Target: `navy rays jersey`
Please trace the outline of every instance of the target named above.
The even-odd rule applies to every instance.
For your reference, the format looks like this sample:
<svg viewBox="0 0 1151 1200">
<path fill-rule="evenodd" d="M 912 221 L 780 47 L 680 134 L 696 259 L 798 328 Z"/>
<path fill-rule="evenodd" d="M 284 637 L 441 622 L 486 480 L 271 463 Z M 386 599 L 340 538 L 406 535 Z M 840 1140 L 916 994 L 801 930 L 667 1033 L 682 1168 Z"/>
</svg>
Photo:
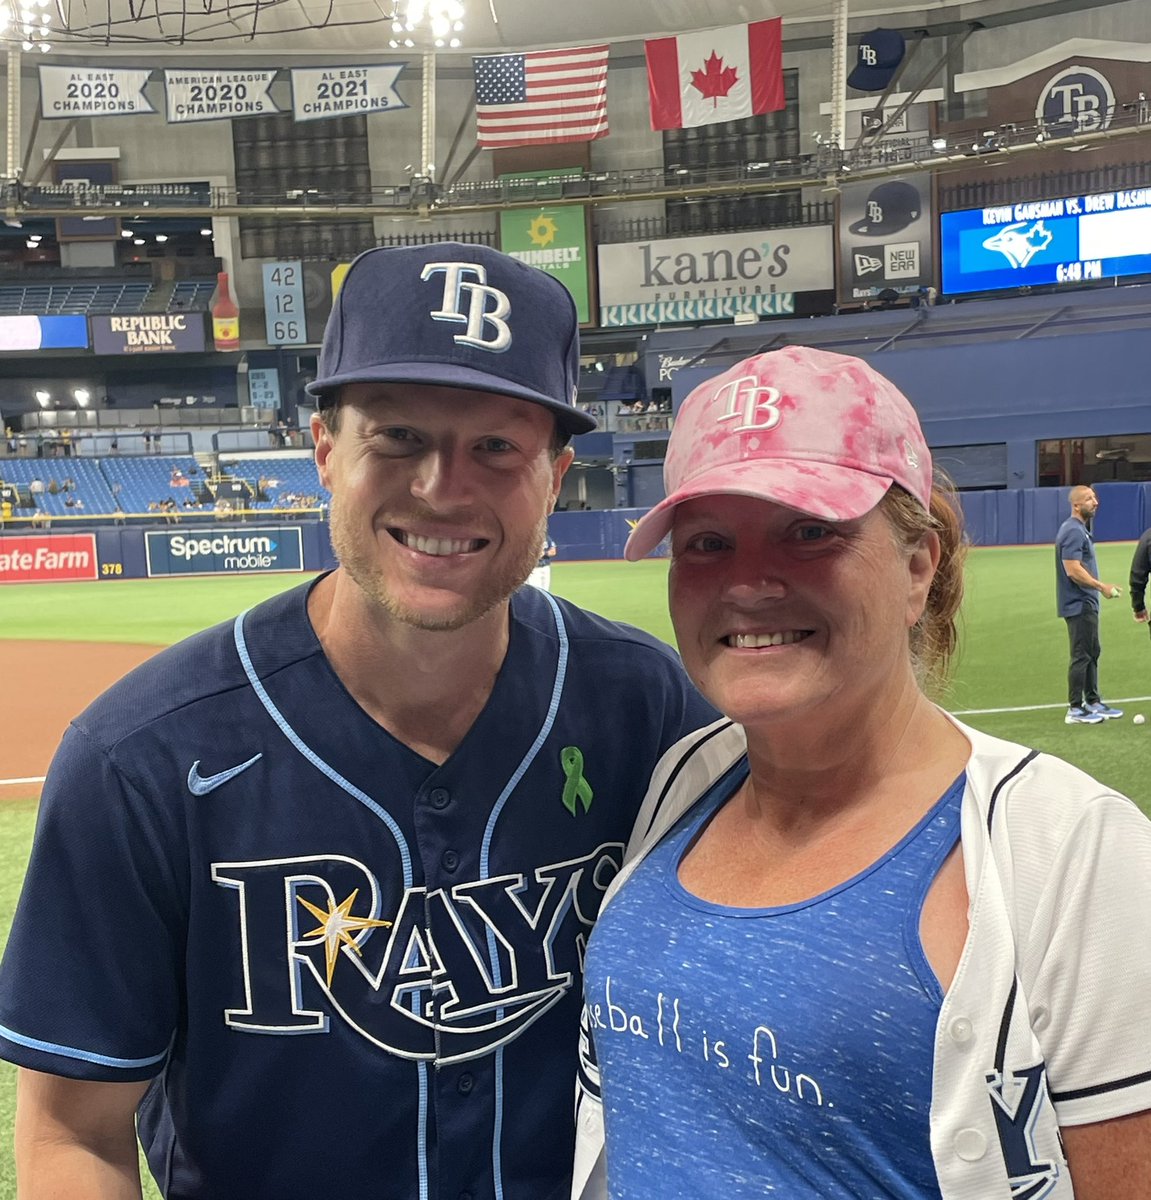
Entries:
<svg viewBox="0 0 1151 1200">
<path fill-rule="evenodd" d="M 573 1145 L 572 1111 L 585 942 L 657 759 L 679 736 L 713 719 L 668 648 L 642 632 L 602 620 L 530 587 L 514 595 L 508 655 L 484 711 L 448 761 L 437 767 L 391 737 L 352 700 L 326 660 L 307 618 L 303 586 L 154 657 L 97 700 L 69 729 L 48 775 L 31 866 L 0 972 L 0 1055 L 34 1070 L 94 1081 L 151 1081 L 138 1125 L 152 1170 L 168 1198 L 303 1200 L 542 1200 L 567 1194 Z"/>
</svg>

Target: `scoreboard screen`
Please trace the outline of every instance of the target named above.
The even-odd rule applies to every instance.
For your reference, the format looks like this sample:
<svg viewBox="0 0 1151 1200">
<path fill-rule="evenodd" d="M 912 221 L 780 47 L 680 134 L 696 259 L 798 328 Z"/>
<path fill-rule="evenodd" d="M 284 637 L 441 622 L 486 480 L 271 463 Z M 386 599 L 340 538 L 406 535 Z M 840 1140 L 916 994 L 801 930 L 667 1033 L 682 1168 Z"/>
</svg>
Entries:
<svg viewBox="0 0 1151 1200">
<path fill-rule="evenodd" d="M 943 294 L 957 295 L 1151 274 L 1151 188 L 1141 188 L 941 213 L 940 239 Z"/>
</svg>

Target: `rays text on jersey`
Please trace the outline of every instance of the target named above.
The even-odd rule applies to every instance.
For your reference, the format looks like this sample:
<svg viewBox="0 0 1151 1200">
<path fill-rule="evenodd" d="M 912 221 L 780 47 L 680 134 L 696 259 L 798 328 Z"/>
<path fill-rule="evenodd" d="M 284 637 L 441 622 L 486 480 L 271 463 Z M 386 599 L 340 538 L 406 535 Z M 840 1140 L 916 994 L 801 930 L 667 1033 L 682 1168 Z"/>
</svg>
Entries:
<svg viewBox="0 0 1151 1200">
<path fill-rule="evenodd" d="M 381 881 L 366 864 L 342 855 L 213 864 L 212 880 L 237 894 L 236 925 L 226 933 L 243 979 L 243 991 L 221 1015 L 228 1026 L 238 1031 L 276 1035 L 325 1034 L 336 1018 L 384 1051 L 405 1058 L 452 1062 L 477 1057 L 513 1039 L 564 996 L 580 977 L 584 944 L 605 890 L 621 865 L 623 845 L 607 842 L 583 857 L 538 868 L 531 875 L 513 874 L 458 884 L 449 889 L 408 888 L 393 912 L 383 910 Z M 333 914 L 339 915 L 339 928 L 333 936 Z"/>
</svg>

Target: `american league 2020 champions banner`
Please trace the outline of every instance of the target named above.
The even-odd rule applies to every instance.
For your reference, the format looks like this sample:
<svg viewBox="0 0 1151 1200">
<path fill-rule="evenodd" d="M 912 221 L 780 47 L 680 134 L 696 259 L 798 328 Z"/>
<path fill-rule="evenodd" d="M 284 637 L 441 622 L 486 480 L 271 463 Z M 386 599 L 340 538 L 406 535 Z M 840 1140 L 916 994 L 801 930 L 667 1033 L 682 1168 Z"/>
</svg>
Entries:
<svg viewBox="0 0 1151 1200">
<path fill-rule="evenodd" d="M 277 73 L 276 69 L 259 70 L 165 70 L 164 75 L 167 123 L 182 123 L 235 118 L 273 113 L 281 111 L 269 95 L 269 89 Z"/>
</svg>

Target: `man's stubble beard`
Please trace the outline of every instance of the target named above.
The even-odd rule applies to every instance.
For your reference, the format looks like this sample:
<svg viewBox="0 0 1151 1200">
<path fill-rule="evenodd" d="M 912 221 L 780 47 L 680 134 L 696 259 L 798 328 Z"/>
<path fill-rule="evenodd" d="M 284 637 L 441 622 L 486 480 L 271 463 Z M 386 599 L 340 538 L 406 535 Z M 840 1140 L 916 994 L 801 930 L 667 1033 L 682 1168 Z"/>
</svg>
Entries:
<svg viewBox="0 0 1151 1200">
<path fill-rule="evenodd" d="M 389 619 L 426 631 L 454 631 L 475 622 L 508 599 L 511 594 L 525 583 L 538 562 L 547 532 L 547 514 L 541 516 L 532 536 L 498 573 L 482 581 L 476 594 L 459 602 L 464 606 L 451 613 L 442 613 L 432 616 L 403 604 L 389 591 L 380 562 L 375 552 L 377 544 L 374 535 L 366 548 L 359 541 L 349 522 L 344 519 L 342 502 L 333 495 L 329 507 L 329 529 L 332 546 L 339 564 L 381 614 Z M 380 536 L 391 538 L 385 530 Z"/>
</svg>

